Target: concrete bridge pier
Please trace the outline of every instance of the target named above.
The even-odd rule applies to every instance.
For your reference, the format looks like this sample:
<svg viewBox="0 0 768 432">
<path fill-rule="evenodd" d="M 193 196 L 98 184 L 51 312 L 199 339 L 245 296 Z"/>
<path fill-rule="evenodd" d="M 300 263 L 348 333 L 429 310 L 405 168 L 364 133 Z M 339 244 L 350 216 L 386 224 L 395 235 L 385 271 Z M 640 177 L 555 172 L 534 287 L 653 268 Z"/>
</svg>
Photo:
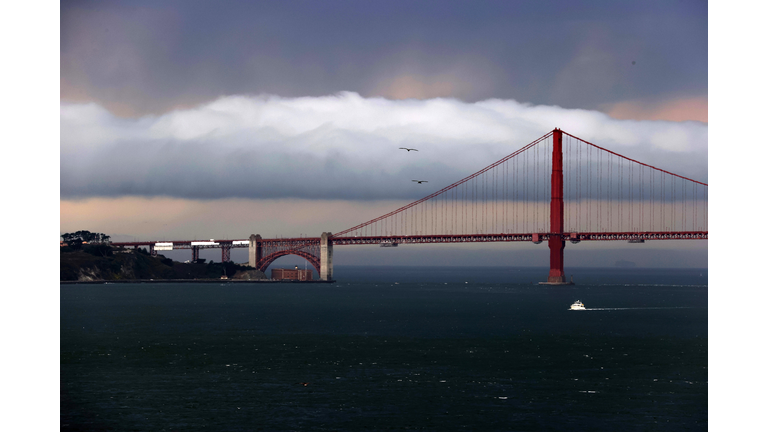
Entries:
<svg viewBox="0 0 768 432">
<path fill-rule="evenodd" d="M 263 257 L 263 250 L 262 239 L 260 235 L 255 234 L 251 234 L 249 238 L 249 266 L 257 269 L 257 265 Z"/>
<path fill-rule="evenodd" d="M 329 237 L 333 234 L 329 232 L 322 232 L 320 239 L 320 272 L 319 279 L 325 281 L 329 281 L 333 280 L 333 251 L 332 242 Z"/>
</svg>

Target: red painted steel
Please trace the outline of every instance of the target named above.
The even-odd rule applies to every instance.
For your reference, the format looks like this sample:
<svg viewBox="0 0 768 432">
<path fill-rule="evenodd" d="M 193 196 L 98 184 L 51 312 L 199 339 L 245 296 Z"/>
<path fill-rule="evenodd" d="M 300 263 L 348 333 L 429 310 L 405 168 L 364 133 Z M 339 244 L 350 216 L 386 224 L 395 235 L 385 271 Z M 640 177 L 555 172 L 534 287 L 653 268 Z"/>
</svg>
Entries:
<svg viewBox="0 0 768 432">
<path fill-rule="evenodd" d="M 300 238 L 278 239 L 262 239 L 257 235 L 256 246 L 256 267 L 262 271 L 266 271 L 269 265 L 277 259 L 283 256 L 291 255 L 295 255 L 303 258 L 310 262 L 317 270 L 320 274 L 320 238 Z"/>
<path fill-rule="evenodd" d="M 378 245 L 386 242 L 402 244 L 426 244 L 459 243 L 504 242 L 526 242 L 547 241 L 554 233 L 499 233 L 455 235 L 446 234 L 442 235 L 412 235 L 390 236 L 357 236 L 334 238 L 333 245 Z M 647 231 L 645 232 L 565 232 L 561 234 L 563 238 L 576 241 L 624 241 L 633 239 L 652 240 L 708 240 L 708 231 L 682 231 L 678 232 L 664 231 Z M 264 239 L 264 243 L 279 242 L 287 246 L 286 251 L 297 250 L 314 244 L 319 245 L 319 238 L 298 238 L 287 241 L 283 239 Z M 132 246 L 136 243 L 147 246 L 150 242 L 133 242 L 129 243 L 111 243 L 115 246 Z M 206 246 L 194 246 L 199 249 L 206 248 Z M 247 246 L 232 245 L 234 248 Z M 192 249 L 187 247 L 182 249 Z"/>
<path fill-rule="evenodd" d="M 306 259 L 317 271 L 320 275 L 320 263 L 319 254 L 316 256 L 309 252 L 294 250 L 285 250 L 279 251 L 270 254 L 258 261 L 256 267 L 265 273 L 270 264 L 280 257 L 290 255 L 295 255 Z"/>
<path fill-rule="evenodd" d="M 221 262 L 224 263 L 231 261 L 230 257 L 230 253 L 232 246 L 231 242 L 228 244 L 224 243 L 222 244 L 221 245 Z"/>
<path fill-rule="evenodd" d="M 550 251 L 550 269 L 548 277 L 548 283 L 565 283 L 564 262 L 564 252 L 565 242 L 562 236 L 564 225 L 563 188 L 563 167 L 562 144 L 562 131 L 556 128 L 553 132 L 552 166 L 551 189 L 550 222 L 550 236 L 548 240 L 548 244 Z"/>
<path fill-rule="evenodd" d="M 553 132 L 550 132 L 545 135 L 520 149 L 498 161 L 469 176 L 423 198 L 384 215 L 340 232 L 333 234 L 333 238 L 339 237 L 397 214 L 424 202 L 479 176 L 525 151 L 551 136 Z"/>
<path fill-rule="evenodd" d="M 555 235 L 561 238 L 576 242 L 583 241 L 617 241 L 640 240 L 708 240 L 708 231 L 690 231 L 688 232 L 601 232 L 575 233 L 565 232 L 561 234 L 547 233 L 506 233 L 459 235 L 417 235 L 395 236 L 361 236 L 334 238 L 333 245 L 378 245 L 382 243 L 393 242 L 400 244 L 426 244 L 504 242 L 528 242 L 539 243 L 543 241 L 548 241 Z"/>
<path fill-rule="evenodd" d="M 696 183 L 701 185 L 708 186 L 708 184 L 704 183 L 685 177 L 678 175 L 647 164 L 638 161 L 624 156 L 589 142 L 566 132 L 561 132 L 571 137 L 587 144 L 598 149 L 609 153 L 618 157 L 653 169 L 682 179 Z"/>
</svg>

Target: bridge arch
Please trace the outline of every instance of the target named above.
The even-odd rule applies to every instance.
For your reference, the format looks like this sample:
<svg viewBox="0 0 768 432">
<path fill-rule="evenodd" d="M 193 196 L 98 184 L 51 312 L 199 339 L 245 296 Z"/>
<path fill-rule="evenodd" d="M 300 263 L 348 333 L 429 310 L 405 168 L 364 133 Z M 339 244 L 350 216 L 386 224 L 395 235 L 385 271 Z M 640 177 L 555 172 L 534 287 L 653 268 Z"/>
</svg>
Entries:
<svg viewBox="0 0 768 432">
<path fill-rule="evenodd" d="M 283 250 L 281 251 L 277 251 L 263 257 L 257 264 L 257 268 L 263 272 L 266 272 L 267 268 L 276 260 L 281 257 L 289 255 L 295 255 L 303 258 L 309 262 L 316 270 L 319 276 L 320 272 L 320 258 L 305 251 L 293 250 Z"/>
</svg>

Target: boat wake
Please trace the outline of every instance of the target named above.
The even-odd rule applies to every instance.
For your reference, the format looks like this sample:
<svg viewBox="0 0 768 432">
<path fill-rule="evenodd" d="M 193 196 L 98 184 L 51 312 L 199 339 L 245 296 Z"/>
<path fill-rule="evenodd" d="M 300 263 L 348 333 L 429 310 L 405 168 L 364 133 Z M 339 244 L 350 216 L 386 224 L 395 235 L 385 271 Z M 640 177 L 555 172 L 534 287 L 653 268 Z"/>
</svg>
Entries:
<svg viewBox="0 0 768 432">
<path fill-rule="evenodd" d="M 585 310 L 589 311 L 608 310 L 638 310 L 661 309 L 689 309 L 694 307 L 679 306 L 681 307 L 643 307 L 621 308 L 586 308 Z"/>
</svg>

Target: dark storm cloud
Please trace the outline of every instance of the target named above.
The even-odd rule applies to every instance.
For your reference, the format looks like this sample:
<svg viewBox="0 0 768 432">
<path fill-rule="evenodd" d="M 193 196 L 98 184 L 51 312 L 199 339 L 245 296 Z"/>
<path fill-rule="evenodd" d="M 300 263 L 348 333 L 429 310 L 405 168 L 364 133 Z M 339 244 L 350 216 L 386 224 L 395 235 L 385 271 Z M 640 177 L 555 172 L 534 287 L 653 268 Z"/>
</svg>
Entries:
<svg viewBox="0 0 768 432">
<path fill-rule="evenodd" d="M 235 198 L 295 198 L 365 200 L 386 199 L 418 199 L 467 176 L 513 152 L 556 127 L 631 158 L 706 182 L 707 152 L 707 126 L 701 122 L 619 121 L 599 112 L 522 104 L 509 100 L 491 100 L 467 103 L 452 99 L 406 100 L 394 101 L 381 98 L 364 98 L 352 92 L 332 96 L 294 98 L 229 96 L 195 108 L 135 119 L 118 118 L 96 104 L 63 104 L 61 108 L 61 198 L 140 196 L 162 196 L 194 199 Z M 399 147 L 418 148 L 419 152 L 406 152 Z M 428 184 L 416 185 L 413 180 L 428 180 Z"/>
<path fill-rule="evenodd" d="M 669 2 L 525 2 L 492 1 L 474 2 L 444 0 L 412 2 L 297 1 L 220 3 L 187 1 L 63 2 L 61 13 L 61 71 L 62 99 L 69 101 L 95 101 L 120 114 L 162 113 L 172 107 L 192 105 L 228 94 L 277 94 L 283 96 L 319 96 L 342 91 L 393 98 L 450 96 L 469 101 L 497 98 L 581 108 L 596 108 L 602 104 L 634 99 L 705 95 L 707 91 L 707 3 L 699 1 Z"/>
</svg>

